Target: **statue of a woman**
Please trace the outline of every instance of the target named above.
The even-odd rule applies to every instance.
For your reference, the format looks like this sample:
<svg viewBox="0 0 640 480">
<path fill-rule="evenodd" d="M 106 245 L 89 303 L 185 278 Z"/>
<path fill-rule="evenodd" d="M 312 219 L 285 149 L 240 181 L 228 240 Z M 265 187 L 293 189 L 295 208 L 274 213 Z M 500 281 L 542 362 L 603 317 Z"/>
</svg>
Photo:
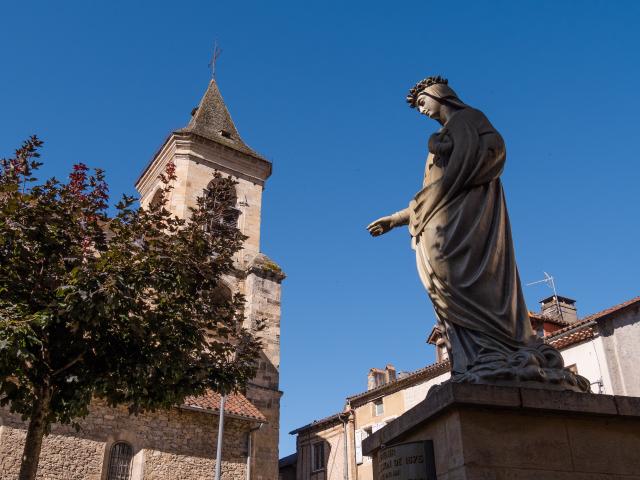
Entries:
<svg viewBox="0 0 640 480">
<path fill-rule="evenodd" d="M 428 143 L 429 153 L 422 187 L 406 209 L 375 221 L 367 227 L 372 236 L 379 236 L 398 226 L 408 225 L 416 255 L 418 272 L 435 308 L 438 329 L 444 338 L 452 365 L 452 382 L 462 382 L 538 386 L 589 392 L 589 382 L 564 368 L 560 353 L 533 334 L 519 279 L 504 194 L 500 178 L 506 158 L 504 141 L 483 113 L 463 103 L 449 86 L 447 80 L 440 77 L 429 77 L 414 86 L 407 97 L 408 105 L 442 124 L 442 128 L 431 136 Z"/>
</svg>

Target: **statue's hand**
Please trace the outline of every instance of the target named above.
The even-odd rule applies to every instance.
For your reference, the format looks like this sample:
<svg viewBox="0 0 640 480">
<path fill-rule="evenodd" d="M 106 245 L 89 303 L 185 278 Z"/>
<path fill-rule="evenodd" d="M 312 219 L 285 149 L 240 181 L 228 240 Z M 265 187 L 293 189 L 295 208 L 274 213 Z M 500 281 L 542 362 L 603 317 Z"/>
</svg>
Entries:
<svg viewBox="0 0 640 480">
<path fill-rule="evenodd" d="M 445 130 L 435 133 L 429 138 L 428 147 L 429 151 L 435 155 L 448 155 L 453 148 L 453 143 L 451 139 Z"/>
<path fill-rule="evenodd" d="M 372 236 L 379 236 L 391 230 L 394 226 L 393 221 L 391 216 L 386 216 L 376 220 L 368 225 L 367 229 Z"/>
</svg>

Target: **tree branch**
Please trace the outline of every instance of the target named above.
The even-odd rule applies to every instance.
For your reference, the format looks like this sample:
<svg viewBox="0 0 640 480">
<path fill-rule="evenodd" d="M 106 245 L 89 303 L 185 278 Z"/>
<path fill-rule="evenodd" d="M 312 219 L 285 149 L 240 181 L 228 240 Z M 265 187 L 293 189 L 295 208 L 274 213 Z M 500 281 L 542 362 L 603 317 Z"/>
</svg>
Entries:
<svg viewBox="0 0 640 480">
<path fill-rule="evenodd" d="M 68 369 L 81 360 L 83 359 L 84 353 L 83 353 L 62 367 L 53 372 L 52 371 L 51 377 L 56 376 L 64 371 Z"/>
</svg>

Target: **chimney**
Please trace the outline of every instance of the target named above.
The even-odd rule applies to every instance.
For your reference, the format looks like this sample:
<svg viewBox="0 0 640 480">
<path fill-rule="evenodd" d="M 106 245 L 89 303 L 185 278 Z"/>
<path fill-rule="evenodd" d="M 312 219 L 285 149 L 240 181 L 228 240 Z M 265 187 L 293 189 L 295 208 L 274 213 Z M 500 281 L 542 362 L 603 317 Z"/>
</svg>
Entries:
<svg viewBox="0 0 640 480">
<path fill-rule="evenodd" d="M 384 370 L 375 368 L 371 368 L 368 374 L 367 389 L 368 391 L 386 384 L 392 381 L 396 380 L 396 370 L 394 366 L 388 363 Z"/>
<path fill-rule="evenodd" d="M 575 300 L 557 295 L 553 295 L 540 301 L 542 315 L 572 323 L 576 322 L 578 319 L 576 304 Z"/>
<path fill-rule="evenodd" d="M 371 390 L 380 386 L 385 383 L 385 371 L 375 368 L 371 368 L 368 375 L 367 390 Z"/>
<path fill-rule="evenodd" d="M 389 364 L 385 366 L 386 376 L 386 383 L 388 383 L 396 380 L 396 370 L 394 366 L 390 364 Z"/>
</svg>

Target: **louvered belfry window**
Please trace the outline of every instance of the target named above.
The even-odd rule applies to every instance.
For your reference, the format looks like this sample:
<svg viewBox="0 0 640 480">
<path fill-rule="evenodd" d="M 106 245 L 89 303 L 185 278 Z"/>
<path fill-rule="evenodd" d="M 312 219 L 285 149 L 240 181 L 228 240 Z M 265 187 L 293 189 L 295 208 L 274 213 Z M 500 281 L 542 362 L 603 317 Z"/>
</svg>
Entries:
<svg viewBox="0 0 640 480">
<path fill-rule="evenodd" d="M 132 448 L 129 444 L 122 442 L 118 442 L 113 445 L 110 452 L 107 480 L 131 480 L 131 469 L 133 454 Z"/>
<path fill-rule="evenodd" d="M 207 207 L 214 212 L 213 224 L 209 226 L 209 231 L 215 231 L 216 224 L 221 224 L 232 227 L 237 226 L 240 211 L 235 206 L 237 202 L 237 195 L 235 186 L 226 179 L 221 177 L 217 177 L 208 184 L 206 195 L 207 197 Z"/>
</svg>

